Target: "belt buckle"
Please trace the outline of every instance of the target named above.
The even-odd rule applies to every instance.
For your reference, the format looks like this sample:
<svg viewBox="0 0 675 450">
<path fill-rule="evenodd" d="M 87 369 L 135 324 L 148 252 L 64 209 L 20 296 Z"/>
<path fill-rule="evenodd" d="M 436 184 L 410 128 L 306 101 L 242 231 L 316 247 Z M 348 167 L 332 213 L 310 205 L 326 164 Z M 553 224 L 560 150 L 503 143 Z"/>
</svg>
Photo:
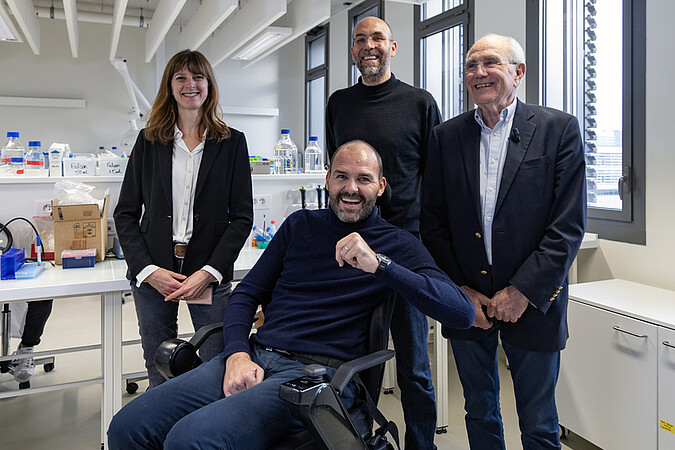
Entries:
<svg viewBox="0 0 675 450">
<path fill-rule="evenodd" d="M 174 246 L 173 253 L 174 251 L 174 257 L 178 258 L 179 259 L 184 259 L 185 256 L 187 251 L 187 245 L 189 244 L 181 243 L 175 243 Z"/>
</svg>

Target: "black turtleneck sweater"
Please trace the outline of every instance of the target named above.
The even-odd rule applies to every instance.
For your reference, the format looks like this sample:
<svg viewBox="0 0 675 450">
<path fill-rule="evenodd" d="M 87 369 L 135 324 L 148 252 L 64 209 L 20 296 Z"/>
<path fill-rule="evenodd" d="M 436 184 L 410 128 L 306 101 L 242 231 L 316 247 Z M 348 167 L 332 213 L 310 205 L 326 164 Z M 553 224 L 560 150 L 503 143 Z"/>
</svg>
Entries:
<svg viewBox="0 0 675 450">
<path fill-rule="evenodd" d="M 292 352 L 317 354 L 345 360 L 365 355 L 370 315 L 375 307 L 395 290 L 398 301 L 409 301 L 422 312 L 453 328 L 469 328 L 474 320 L 475 310 L 469 298 L 435 264 L 433 259 L 422 243 L 411 234 L 391 225 L 374 213 L 359 223 L 344 223 L 329 209 L 297 211 L 285 220 L 259 260 L 230 296 L 225 313 L 224 325 L 225 357 L 237 352 L 250 352 L 248 341 L 252 320 L 258 304 L 262 304 L 265 311 L 265 323 L 250 339 L 255 343 Z M 335 246 L 338 240 L 353 232 L 358 232 L 374 251 L 389 256 L 393 261 L 379 278 L 347 264 L 340 268 L 335 258 Z"/>
<path fill-rule="evenodd" d="M 329 99 L 326 112 L 326 148 L 330 158 L 340 145 L 352 140 L 359 139 L 371 144 L 382 156 L 384 174 L 392 189 L 392 199 L 389 205 L 382 208 L 382 216 L 391 223 L 414 233 L 419 233 L 420 196 L 421 184 L 427 152 L 427 144 L 433 128 L 441 122 L 441 116 L 435 101 L 430 93 L 400 81 L 392 74 L 390 80 L 375 86 L 365 86 L 361 80 L 354 86 L 334 92 Z"/>
</svg>

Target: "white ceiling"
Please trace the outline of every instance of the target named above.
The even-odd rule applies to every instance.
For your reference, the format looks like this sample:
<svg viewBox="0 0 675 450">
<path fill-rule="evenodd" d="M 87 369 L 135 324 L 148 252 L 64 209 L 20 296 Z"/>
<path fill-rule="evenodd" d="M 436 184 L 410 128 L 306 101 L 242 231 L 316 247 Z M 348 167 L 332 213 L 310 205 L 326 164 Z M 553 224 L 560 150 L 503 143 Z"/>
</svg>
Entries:
<svg viewBox="0 0 675 450">
<path fill-rule="evenodd" d="M 201 42 L 210 37 L 222 37 L 218 42 L 228 38 L 231 48 L 231 37 L 227 32 L 228 28 L 244 29 L 249 36 L 237 36 L 236 47 L 240 48 L 270 25 L 293 27 L 292 34 L 275 47 L 272 51 L 327 20 L 332 15 L 362 1 L 326 0 L 98 0 L 0 0 L 0 13 L 10 21 L 9 26 L 18 31 L 19 45 L 29 45 L 35 54 L 40 54 L 39 21 L 35 18 L 62 20 L 68 32 L 73 57 L 77 57 L 78 22 L 95 22 L 111 24 L 113 30 L 110 51 L 110 60 L 115 59 L 118 40 L 126 27 L 141 26 L 148 28 L 145 45 L 147 63 L 153 58 L 154 53 L 170 28 L 180 27 L 179 32 L 187 31 L 191 20 L 195 19 L 190 31 L 209 29 L 213 30 L 210 34 L 202 33 Z M 212 56 L 220 62 L 238 48 L 216 49 Z M 205 9 L 201 15 L 195 13 L 201 8 Z M 271 52 L 260 54 L 260 60 Z"/>
</svg>

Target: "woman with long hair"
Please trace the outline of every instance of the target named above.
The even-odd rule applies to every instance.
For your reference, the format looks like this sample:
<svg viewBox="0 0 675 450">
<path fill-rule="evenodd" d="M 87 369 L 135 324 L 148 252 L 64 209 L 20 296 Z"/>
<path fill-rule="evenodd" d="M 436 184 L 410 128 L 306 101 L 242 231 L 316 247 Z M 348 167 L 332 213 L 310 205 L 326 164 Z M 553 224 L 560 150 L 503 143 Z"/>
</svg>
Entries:
<svg viewBox="0 0 675 450">
<path fill-rule="evenodd" d="M 151 388 L 165 381 L 155 366 L 155 354 L 162 341 L 177 336 L 178 301 L 187 301 L 195 330 L 209 323 L 222 321 L 226 303 L 230 293 L 234 263 L 250 231 L 253 219 L 251 181 L 246 140 L 243 133 L 227 126 L 220 117 L 218 87 L 210 64 L 200 52 L 185 50 L 173 56 L 167 64 L 145 129 L 140 132 L 130 157 L 114 215 L 116 228 L 128 267 L 128 273 L 139 323 L 142 347 Z M 223 350 L 222 338 L 214 335 L 200 348 L 200 356 L 205 362 Z"/>
</svg>

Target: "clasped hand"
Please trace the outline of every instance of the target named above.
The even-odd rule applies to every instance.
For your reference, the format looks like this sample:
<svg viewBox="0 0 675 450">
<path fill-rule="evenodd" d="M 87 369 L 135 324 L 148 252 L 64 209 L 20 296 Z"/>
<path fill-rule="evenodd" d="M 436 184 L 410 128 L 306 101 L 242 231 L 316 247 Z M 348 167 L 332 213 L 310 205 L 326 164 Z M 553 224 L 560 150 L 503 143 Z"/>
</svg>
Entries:
<svg viewBox="0 0 675 450">
<path fill-rule="evenodd" d="M 506 322 L 515 322 L 520 318 L 527 308 L 529 301 L 515 286 L 510 285 L 505 288 L 497 292 L 491 299 L 477 291 L 467 286 L 461 287 L 472 301 L 476 310 L 476 317 L 473 326 L 488 330 L 492 325 L 492 321 L 488 318 L 494 318 Z"/>
<path fill-rule="evenodd" d="M 188 300 L 199 297 L 208 286 L 208 285 L 216 280 L 210 273 L 204 270 L 198 270 L 188 277 L 185 275 L 162 268 L 159 268 L 150 275 L 145 280 L 161 294 L 165 297 L 165 301 L 169 301 Z"/>
</svg>

